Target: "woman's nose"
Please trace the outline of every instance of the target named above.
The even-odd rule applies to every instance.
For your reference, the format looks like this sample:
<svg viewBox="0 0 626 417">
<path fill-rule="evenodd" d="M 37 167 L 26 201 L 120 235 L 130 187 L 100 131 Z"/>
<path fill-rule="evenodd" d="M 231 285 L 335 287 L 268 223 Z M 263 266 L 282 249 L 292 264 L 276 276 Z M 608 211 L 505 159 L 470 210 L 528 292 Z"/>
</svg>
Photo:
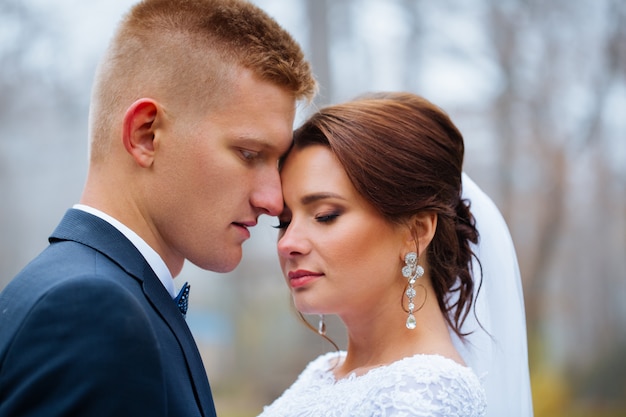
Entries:
<svg viewBox="0 0 626 417">
<path fill-rule="evenodd" d="M 292 220 L 286 228 L 282 230 L 279 236 L 277 244 L 278 255 L 283 258 L 290 258 L 307 253 L 309 245 L 303 234 L 298 229 Z"/>
</svg>

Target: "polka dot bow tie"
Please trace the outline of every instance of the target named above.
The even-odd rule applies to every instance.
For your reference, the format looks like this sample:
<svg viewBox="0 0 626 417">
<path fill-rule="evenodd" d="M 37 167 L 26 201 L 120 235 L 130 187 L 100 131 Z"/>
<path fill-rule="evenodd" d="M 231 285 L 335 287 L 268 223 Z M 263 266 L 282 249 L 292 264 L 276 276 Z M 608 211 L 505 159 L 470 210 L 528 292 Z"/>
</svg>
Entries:
<svg viewBox="0 0 626 417">
<path fill-rule="evenodd" d="M 188 306 L 190 286 L 188 283 L 185 283 L 177 296 L 174 301 L 175 301 L 180 311 L 185 318 L 186 316 Z"/>
</svg>

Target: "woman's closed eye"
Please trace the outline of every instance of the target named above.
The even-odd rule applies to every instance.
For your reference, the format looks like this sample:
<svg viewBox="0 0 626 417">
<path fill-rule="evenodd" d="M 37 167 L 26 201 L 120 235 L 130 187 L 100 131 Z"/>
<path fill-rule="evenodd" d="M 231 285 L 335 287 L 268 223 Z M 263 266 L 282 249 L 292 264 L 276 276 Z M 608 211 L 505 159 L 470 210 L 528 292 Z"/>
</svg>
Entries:
<svg viewBox="0 0 626 417">
<path fill-rule="evenodd" d="M 319 215 L 315 216 L 315 221 L 319 223 L 323 223 L 327 224 L 332 222 L 338 218 L 340 214 L 338 213 L 331 213 L 329 214 Z M 290 224 L 292 220 L 287 220 L 279 219 L 278 225 L 271 226 L 277 229 L 286 229 Z"/>
<path fill-rule="evenodd" d="M 338 217 L 339 217 L 340 213 L 334 212 L 332 213 L 325 214 L 321 215 L 321 214 L 315 216 L 315 220 L 320 223 L 329 223 L 333 221 Z"/>
<path fill-rule="evenodd" d="M 273 228 L 280 229 L 285 229 L 289 226 L 290 222 L 290 220 L 285 220 L 279 219 L 279 224 L 277 225 L 272 226 Z"/>
</svg>

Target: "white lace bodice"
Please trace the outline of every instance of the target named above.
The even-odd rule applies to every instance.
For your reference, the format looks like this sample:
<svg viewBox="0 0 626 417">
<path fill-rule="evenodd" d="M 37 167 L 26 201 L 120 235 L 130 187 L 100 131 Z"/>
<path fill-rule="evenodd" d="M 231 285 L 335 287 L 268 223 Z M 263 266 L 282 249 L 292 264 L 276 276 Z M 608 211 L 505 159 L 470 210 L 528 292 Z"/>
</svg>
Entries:
<svg viewBox="0 0 626 417">
<path fill-rule="evenodd" d="M 484 416 L 486 407 L 485 394 L 478 378 L 471 369 L 438 355 L 417 355 L 403 359 L 385 366 L 375 368 L 360 376 L 353 374 L 337 381 L 331 369 L 338 356 L 346 354 L 332 352 L 321 356 L 310 363 L 290 388 L 272 404 L 265 407 L 260 417 L 331 417 L 365 416 L 370 417 L 406 417 L 412 416 L 429 417 L 465 417 Z"/>
</svg>

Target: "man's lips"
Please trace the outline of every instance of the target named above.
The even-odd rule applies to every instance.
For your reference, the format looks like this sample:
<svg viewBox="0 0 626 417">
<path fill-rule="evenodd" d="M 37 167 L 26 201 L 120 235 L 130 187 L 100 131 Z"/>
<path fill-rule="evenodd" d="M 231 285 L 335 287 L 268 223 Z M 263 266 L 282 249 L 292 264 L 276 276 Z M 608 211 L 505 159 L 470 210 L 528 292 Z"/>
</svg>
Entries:
<svg viewBox="0 0 626 417">
<path fill-rule="evenodd" d="M 240 229 L 244 232 L 246 238 L 250 238 L 250 233 L 248 229 L 255 226 L 256 225 L 256 221 L 249 221 L 245 222 L 233 222 L 232 224 Z"/>
<path fill-rule="evenodd" d="M 323 275 L 322 273 L 317 273 L 305 270 L 297 270 L 295 271 L 291 271 L 288 273 L 289 285 L 293 288 L 298 288 L 308 284 Z"/>
</svg>

